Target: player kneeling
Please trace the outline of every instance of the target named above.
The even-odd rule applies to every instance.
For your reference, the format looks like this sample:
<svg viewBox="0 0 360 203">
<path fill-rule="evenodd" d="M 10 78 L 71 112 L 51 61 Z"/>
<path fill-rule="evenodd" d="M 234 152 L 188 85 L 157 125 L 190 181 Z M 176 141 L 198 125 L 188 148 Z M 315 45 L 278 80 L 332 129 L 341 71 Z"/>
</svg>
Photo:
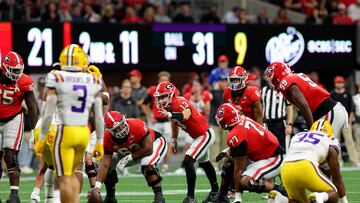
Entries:
<svg viewBox="0 0 360 203">
<path fill-rule="evenodd" d="M 259 124 L 247 117 L 242 115 L 239 109 L 235 105 L 228 103 L 220 105 L 217 111 L 216 118 L 218 124 L 221 128 L 229 130 L 228 138 L 226 142 L 230 149 L 229 155 L 232 157 L 233 162 L 227 162 L 229 163 L 233 163 L 233 166 L 225 166 L 229 168 L 233 167 L 233 171 L 223 171 L 222 178 L 233 179 L 235 186 L 236 195 L 234 203 L 242 203 L 242 190 L 246 190 L 259 193 L 268 192 L 275 189 L 281 191 L 284 189 L 268 180 L 277 176 L 280 172 L 280 166 L 283 160 L 282 153 L 283 150 L 279 144 L 277 138 L 268 130 Z M 218 197 L 218 202 L 228 202 L 230 201 L 226 198 L 228 189 L 222 185 Z M 251 162 L 244 171 L 244 169 L 248 160 Z"/>
<path fill-rule="evenodd" d="M 288 194 L 288 198 L 284 197 L 276 191 L 271 191 L 269 203 L 304 203 L 312 202 L 321 203 L 337 203 L 340 195 L 341 203 L 347 203 L 344 184 L 341 175 L 338 160 L 338 155 L 340 152 L 340 145 L 337 139 L 333 138 L 333 132 L 331 124 L 325 120 L 317 120 L 312 126 L 309 132 L 303 132 L 299 133 L 292 138 L 288 153 L 281 168 L 281 173 L 282 181 Z M 320 171 L 319 164 L 324 163 L 324 161 L 328 163 L 333 183 Z M 313 192 L 307 198 L 306 190 Z"/>
<path fill-rule="evenodd" d="M 104 145 L 105 155 L 98 170 L 97 181 L 94 188 L 90 190 L 88 197 L 89 202 L 97 203 L 100 199 L 100 189 L 103 182 L 105 181 L 107 192 L 105 202 L 116 202 L 115 195 L 115 184 L 117 181 L 116 173 L 113 173 L 115 164 L 118 171 L 122 171 L 126 167 L 140 162 L 141 166 L 141 170 L 148 184 L 154 190 L 154 203 L 164 203 L 165 201 L 162 193 L 161 182 L 162 179 L 157 168 L 157 164 L 164 158 L 167 150 L 167 145 L 165 140 L 161 134 L 147 127 L 143 121 L 139 119 L 126 119 L 125 116 L 115 111 L 110 111 L 105 117 L 106 130 L 104 136 Z M 118 155 L 122 158 L 118 163 L 115 160 Z M 108 172 L 110 167 L 110 172 Z"/>
</svg>

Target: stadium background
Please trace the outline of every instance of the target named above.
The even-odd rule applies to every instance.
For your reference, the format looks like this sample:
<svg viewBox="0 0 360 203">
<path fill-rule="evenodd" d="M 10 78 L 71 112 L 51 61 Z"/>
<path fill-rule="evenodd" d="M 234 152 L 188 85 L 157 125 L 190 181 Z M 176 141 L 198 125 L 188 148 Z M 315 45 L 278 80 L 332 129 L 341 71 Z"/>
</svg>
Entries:
<svg viewBox="0 0 360 203">
<path fill-rule="evenodd" d="M 142 84 L 147 87 L 156 84 L 158 71 L 167 70 L 172 74 L 171 80 L 180 88 L 190 81 L 194 71 L 204 79 L 209 72 L 217 66 L 217 58 L 224 53 L 229 59 L 229 66 L 241 65 L 248 69 L 256 66 L 263 70 L 272 60 L 282 60 L 291 64 L 294 71 L 309 73 L 317 71 L 321 81 L 329 91 L 333 88 L 333 78 L 338 75 L 345 76 L 347 89 L 353 96 L 356 92 L 355 86 L 360 80 L 360 28 L 358 24 L 360 17 L 351 13 L 360 12 L 360 4 L 355 0 L 194 0 L 120 0 L 116 1 L 94 0 L 77 1 L 65 0 L 51 2 L 42 0 L 32 1 L 8 1 L 0 0 L 0 55 L 10 50 L 16 51 L 23 56 L 25 64 L 25 72 L 31 75 L 35 81 L 53 69 L 52 65 L 57 62 L 61 48 L 71 43 L 78 43 L 88 52 L 91 63 L 99 66 L 109 87 L 121 86 L 122 80 L 128 77 L 127 73 L 133 69 L 139 69 L 143 75 Z M 356 171 L 344 172 L 346 186 L 350 192 L 349 197 L 350 202 L 359 202 L 360 196 L 357 184 L 360 173 Z M 140 192 L 132 183 L 136 184 L 144 180 L 137 177 L 125 178 L 126 183 L 121 183 L 125 191 Z M 168 179 L 168 189 L 185 189 L 185 181 L 178 177 Z M 21 197 L 26 201 L 32 189 L 32 179 L 33 173 L 23 181 L 24 189 Z M 1 191 L 6 191 L 8 181 L 4 177 L 0 184 Z M 136 200 L 135 195 L 130 195 L 128 202 L 148 202 L 145 200 Z M 163 23 L 159 19 L 165 15 L 170 19 L 169 23 Z M 201 185 L 205 180 L 200 178 L 200 189 L 205 189 Z M 282 8 L 288 13 L 281 17 Z M 160 6 L 166 12 L 161 15 Z M 36 161 L 32 160 L 32 166 L 36 166 Z M 248 196 L 249 201 L 256 196 Z M 151 194 L 144 198 L 151 199 Z M 0 197 L 5 200 L 3 192 Z M 186 12 L 185 4 L 189 6 Z M 326 14 L 319 15 L 326 10 Z M 50 16 L 54 13 L 55 17 Z"/>
</svg>

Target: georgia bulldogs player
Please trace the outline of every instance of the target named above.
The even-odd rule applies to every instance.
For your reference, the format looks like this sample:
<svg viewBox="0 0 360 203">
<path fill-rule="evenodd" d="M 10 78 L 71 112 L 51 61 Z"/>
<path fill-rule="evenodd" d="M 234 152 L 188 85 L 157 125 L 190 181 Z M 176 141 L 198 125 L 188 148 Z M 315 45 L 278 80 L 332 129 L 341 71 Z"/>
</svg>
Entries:
<svg viewBox="0 0 360 203">
<path fill-rule="evenodd" d="M 24 66 L 21 56 L 15 52 L 10 51 L 9 53 L 5 54 L 1 61 L 0 90 L 0 160 L 3 156 L 6 163 L 8 172 L 11 193 L 8 200 L 12 203 L 21 202 L 18 195 L 20 174 L 20 168 L 18 162 L 18 154 L 22 138 L 24 126 L 24 116 L 22 106 L 23 100 L 26 103 L 31 123 L 31 129 L 34 129 L 38 116 L 38 110 L 33 90 L 34 84 L 31 78 L 27 75 L 23 74 Z M 2 174 L 1 167 L 0 169 L 0 179 Z"/>
<path fill-rule="evenodd" d="M 166 203 L 162 193 L 161 182 L 162 178 L 159 173 L 157 165 L 164 158 L 167 148 L 167 143 L 161 134 L 147 127 L 143 121 L 139 119 L 126 119 L 125 116 L 115 111 L 111 111 L 106 114 L 105 119 L 106 130 L 104 134 L 104 146 L 105 154 L 98 170 L 97 180 L 94 188 L 89 191 L 89 203 L 100 196 L 100 189 L 103 182 L 105 181 L 107 192 L 107 197 L 105 198 L 105 202 L 116 202 L 115 195 L 115 185 L 117 181 L 117 175 L 108 170 L 114 170 L 116 164 L 116 170 L 122 171 L 127 166 L 140 162 L 141 166 L 141 170 L 149 186 L 152 187 L 154 194 L 154 203 Z M 117 157 L 122 159 L 118 162 L 116 161 Z M 111 192 L 107 190 L 111 188 Z"/>
<path fill-rule="evenodd" d="M 172 120 L 172 149 L 174 153 L 177 153 L 177 139 L 180 127 L 191 136 L 194 140 L 189 149 L 186 151 L 183 163 L 186 173 L 188 189 L 187 195 L 183 201 L 183 203 L 195 203 L 195 191 L 196 175 L 194 165 L 195 161 L 199 162 L 199 166 L 204 170 L 211 186 L 211 191 L 207 197 L 203 202 L 213 202 L 219 189 L 214 168 L 209 159 L 209 150 L 215 139 L 215 132 L 209 127 L 208 122 L 204 116 L 198 112 L 195 108 L 189 101 L 182 97 L 177 96 L 175 85 L 170 82 L 161 82 L 157 87 L 154 96 L 156 100 L 156 104 L 160 110 L 160 113 L 168 118 Z"/>
<path fill-rule="evenodd" d="M 265 76 L 270 86 L 283 94 L 286 99 L 296 107 L 297 107 L 304 117 L 309 128 L 313 122 L 321 118 L 329 121 L 333 128 L 334 135 L 338 138 L 342 128 L 347 127 L 348 125 L 348 115 L 346 109 L 339 103 L 330 98 L 330 93 L 326 90 L 322 88 L 314 82 L 306 75 L 302 73 L 294 74 L 291 70 L 288 64 L 280 62 L 274 62 L 269 65 L 265 71 Z"/>
<path fill-rule="evenodd" d="M 263 111 L 261 101 L 261 94 L 259 89 L 255 86 L 249 86 L 245 84 L 248 78 L 249 74 L 244 68 L 240 66 L 235 66 L 237 67 L 232 68 L 228 76 L 228 81 L 229 87 L 224 90 L 223 97 L 225 102 L 231 103 L 235 105 L 240 109 L 243 114 L 252 119 L 260 124 L 263 124 Z"/>
<path fill-rule="evenodd" d="M 282 188 L 267 180 L 280 174 L 280 166 L 283 160 L 282 152 L 283 150 L 279 144 L 277 138 L 268 130 L 261 125 L 249 118 L 242 115 L 239 109 L 234 104 L 226 103 L 219 106 L 216 116 L 217 123 L 221 128 L 229 130 L 229 134 L 227 138 L 227 144 L 230 148 L 229 155 L 233 158 L 234 167 L 232 173 L 228 173 L 226 179 L 233 179 L 235 184 L 235 189 L 236 193 L 234 203 L 242 203 L 242 198 L 241 191 L 246 190 L 259 193 L 265 192 L 269 192 L 273 189 L 279 191 L 283 191 Z M 230 202 L 227 198 L 227 188 L 221 187 L 218 197 L 218 202 Z M 248 160 L 252 162 L 244 169 Z"/>
</svg>

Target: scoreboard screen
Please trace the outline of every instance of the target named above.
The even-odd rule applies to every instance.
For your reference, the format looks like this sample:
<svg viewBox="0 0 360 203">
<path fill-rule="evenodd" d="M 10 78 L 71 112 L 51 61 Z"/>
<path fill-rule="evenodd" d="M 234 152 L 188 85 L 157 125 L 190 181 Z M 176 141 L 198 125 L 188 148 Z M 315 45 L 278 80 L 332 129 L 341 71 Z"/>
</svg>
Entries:
<svg viewBox="0 0 360 203">
<path fill-rule="evenodd" d="M 243 65 L 247 67 L 255 65 L 263 68 L 273 61 L 283 61 L 288 63 L 296 69 L 301 70 L 312 69 L 331 70 L 350 69 L 356 67 L 356 49 L 357 39 L 355 26 L 299 25 L 290 26 L 280 25 L 234 25 L 174 24 L 137 25 L 98 23 L 100 24 L 76 23 L 15 23 L 5 22 L 0 24 L 0 54 L 10 50 L 18 51 L 23 57 L 26 66 L 35 72 L 46 72 L 50 70 L 53 63 L 57 62 L 61 49 L 71 43 L 79 44 L 89 56 L 90 63 L 101 66 L 102 71 L 114 72 L 119 71 L 126 71 L 135 68 L 145 71 L 164 70 L 182 71 L 187 70 L 211 70 L 217 63 L 217 57 L 222 54 L 226 54 L 230 60 L 230 65 Z"/>
</svg>

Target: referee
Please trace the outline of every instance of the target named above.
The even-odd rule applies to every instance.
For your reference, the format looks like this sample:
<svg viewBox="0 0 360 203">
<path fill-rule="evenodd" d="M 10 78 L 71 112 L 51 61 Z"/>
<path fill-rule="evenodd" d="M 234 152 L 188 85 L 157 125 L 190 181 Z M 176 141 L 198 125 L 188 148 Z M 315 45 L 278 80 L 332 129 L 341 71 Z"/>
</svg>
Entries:
<svg viewBox="0 0 360 203">
<path fill-rule="evenodd" d="M 265 122 L 267 127 L 277 138 L 281 146 L 285 149 L 287 145 L 286 142 L 286 136 L 290 136 L 288 137 L 289 141 L 292 132 L 293 118 L 293 108 L 291 104 L 285 99 L 281 93 L 276 91 L 272 89 L 267 85 L 262 88 L 262 97 L 264 116 Z"/>
</svg>

